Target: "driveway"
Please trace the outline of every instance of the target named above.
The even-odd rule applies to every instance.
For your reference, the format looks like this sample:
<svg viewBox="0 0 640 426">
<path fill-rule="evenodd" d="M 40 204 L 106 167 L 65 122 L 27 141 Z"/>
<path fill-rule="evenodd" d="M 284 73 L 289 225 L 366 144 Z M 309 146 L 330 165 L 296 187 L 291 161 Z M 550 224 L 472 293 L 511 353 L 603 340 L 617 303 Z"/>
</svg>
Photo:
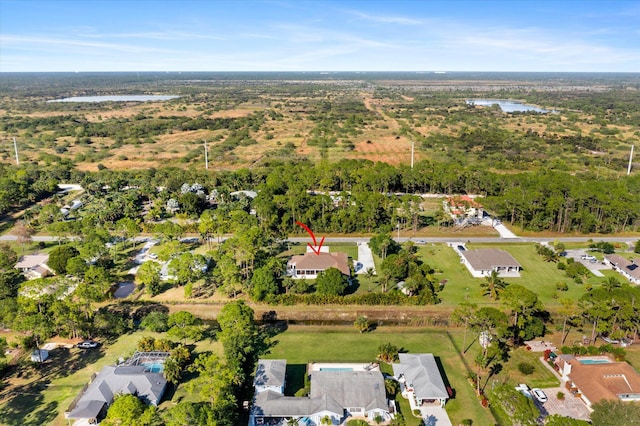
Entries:
<svg viewBox="0 0 640 426">
<path fill-rule="evenodd" d="M 544 388 L 543 390 L 547 396 L 548 400 L 544 403 L 540 403 L 539 401 L 535 401 L 543 416 L 558 414 L 562 416 L 588 421 L 590 418 L 590 411 L 581 399 L 573 396 L 564 387 L 556 387 L 552 388 Z M 558 392 L 564 392 L 564 399 L 560 401 L 557 397 Z"/>
<path fill-rule="evenodd" d="M 355 274 L 366 274 L 367 269 L 370 268 L 375 272 L 375 266 L 373 258 L 372 252 L 367 242 L 357 242 L 358 252 L 358 262 L 363 266 Z"/>
<path fill-rule="evenodd" d="M 439 406 L 431 406 L 427 407 L 420 407 L 421 412 L 425 426 L 452 426 L 452 424 L 445 409 Z"/>
<path fill-rule="evenodd" d="M 594 262 L 580 258 L 583 256 L 593 254 L 584 249 L 572 249 L 570 250 L 566 250 L 566 256 L 567 258 L 571 257 L 577 262 L 582 264 L 592 273 L 597 277 L 605 277 L 600 271 L 601 270 L 611 269 L 611 266 L 603 264 L 602 262 Z"/>
</svg>

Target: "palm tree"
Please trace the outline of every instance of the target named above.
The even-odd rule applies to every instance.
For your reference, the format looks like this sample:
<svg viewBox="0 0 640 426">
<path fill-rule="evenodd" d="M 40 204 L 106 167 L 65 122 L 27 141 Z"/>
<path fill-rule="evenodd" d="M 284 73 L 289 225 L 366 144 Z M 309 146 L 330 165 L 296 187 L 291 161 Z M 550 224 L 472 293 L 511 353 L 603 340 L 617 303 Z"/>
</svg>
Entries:
<svg viewBox="0 0 640 426">
<path fill-rule="evenodd" d="M 375 277 L 375 271 L 374 269 L 370 267 L 371 268 L 367 268 L 365 272 L 368 280 L 368 290 L 370 293 L 371 289 L 371 283 L 373 280 L 374 275 Z"/>
<path fill-rule="evenodd" d="M 390 275 L 386 273 L 384 273 L 379 277 L 378 281 L 381 287 L 383 293 L 386 293 L 387 289 L 389 285 L 392 281 L 392 279 Z"/>
<path fill-rule="evenodd" d="M 287 426 L 298 426 L 299 424 L 299 419 L 297 418 L 293 418 L 293 417 L 287 420 Z"/>
<path fill-rule="evenodd" d="M 501 277 L 500 279 L 498 272 L 494 270 L 491 274 L 485 277 L 485 282 L 480 284 L 484 290 L 483 295 L 487 295 L 494 300 L 498 300 L 501 292 L 506 288 L 507 284 Z"/>
<path fill-rule="evenodd" d="M 603 282 L 602 287 L 604 289 L 609 293 L 611 292 L 615 289 L 620 287 L 621 285 L 620 281 L 619 281 L 616 277 L 610 276 Z"/>
<path fill-rule="evenodd" d="M 321 418 L 321 424 L 324 425 L 332 425 L 333 423 L 332 418 L 328 415 L 326 415 Z"/>
</svg>

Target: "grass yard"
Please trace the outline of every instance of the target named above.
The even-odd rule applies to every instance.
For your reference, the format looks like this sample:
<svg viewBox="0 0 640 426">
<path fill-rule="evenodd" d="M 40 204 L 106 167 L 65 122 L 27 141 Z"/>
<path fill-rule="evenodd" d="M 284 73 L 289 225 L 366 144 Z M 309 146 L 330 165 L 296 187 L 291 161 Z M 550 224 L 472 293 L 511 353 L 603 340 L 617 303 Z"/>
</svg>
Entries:
<svg viewBox="0 0 640 426">
<path fill-rule="evenodd" d="M 448 402 L 446 407 L 453 424 L 459 424 L 464 418 L 473 418 L 474 424 L 485 425 L 494 424 L 495 421 L 488 410 L 481 407 L 470 384 L 467 380 L 468 370 L 463 359 L 458 355 L 462 340 L 462 331 L 455 330 L 451 333 L 435 329 L 395 327 L 379 327 L 373 332 L 361 334 L 352 327 L 289 326 L 288 330 L 274 337 L 274 345 L 269 354 L 263 357 L 273 359 L 286 359 L 288 366 L 287 372 L 295 375 L 286 380 L 295 385 L 289 387 L 286 391 L 293 393 L 299 390 L 303 385 L 303 379 L 299 376 L 305 374 L 307 362 L 370 362 L 375 360 L 378 348 L 381 344 L 389 342 L 411 353 L 433 353 L 442 365 L 446 374 L 446 379 L 455 391 L 456 397 Z M 408 405 L 401 402 L 401 408 L 410 425 L 413 417 L 409 410 Z"/>
<path fill-rule="evenodd" d="M 555 307 L 560 305 L 556 296 L 577 300 L 585 293 L 584 285 L 579 285 L 565 275 L 563 271 L 557 269 L 556 263 L 546 262 L 536 253 L 534 244 L 528 243 L 500 244 L 478 243 L 466 244 L 469 249 L 497 247 L 510 253 L 523 267 L 520 278 L 509 278 L 505 279 L 508 283 L 519 284 L 537 293 L 545 307 Z M 456 305 L 465 300 L 471 302 L 486 305 L 499 304 L 482 295 L 480 284 L 484 282 L 484 278 L 474 278 L 460 261 L 458 255 L 448 246 L 441 244 L 420 247 L 419 254 L 424 261 L 437 270 L 444 271 L 438 278 L 449 280 L 440 294 L 443 305 Z M 587 279 L 585 284 L 600 285 L 603 280 L 592 275 Z M 555 285 L 559 282 L 566 282 L 570 289 L 566 292 L 558 292 Z"/>
<path fill-rule="evenodd" d="M 358 260 L 358 249 L 355 243 L 350 244 L 346 243 L 340 243 L 338 244 L 324 244 L 329 247 L 329 251 L 333 253 L 334 252 L 343 252 L 347 254 L 351 259 Z"/>
<path fill-rule="evenodd" d="M 3 381 L 8 384 L 0 392 L 0 424 L 9 426 L 36 425 L 50 424 L 63 426 L 68 424 L 64 416 L 64 412 L 93 374 L 99 372 L 104 366 L 115 364 L 121 356 L 125 358 L 133 354 L 138 340 L 145 336 L 153 336 L 160 339 L 167 335 L 146 331 L 139 331 L 122 336 L 112 344 L 105 344 L 94 350 L 65 349 L 61 348 L 51 351 L 51 358 L 40 367 L 23 367 L 19 376 L 14 374 Z M 217 343 L 206 340 L 195 344 L 195 351 L 212 351 L 221 355 L 222 351 Z M 179 388 L 173 399 L 184 395 L 184 389 Z"/>
<path fill-rule="evenodd" d="M 544 354 L 540 352 L 531 352 L 522 347 L 510 352 L 510 359 L 504 364 L 502 372 L 492 378 L 500 382 L 507 382 L 516 385 L 520 383 L 526 383 L 532 388 L 540 387 L 540 388 L 560 386 L 560 382 L 538 359 Z M 529 375 L 525 375 L 518 370 L 518 364 L 524 362 L 534 366 L 534 372 Z"/>
</svg>

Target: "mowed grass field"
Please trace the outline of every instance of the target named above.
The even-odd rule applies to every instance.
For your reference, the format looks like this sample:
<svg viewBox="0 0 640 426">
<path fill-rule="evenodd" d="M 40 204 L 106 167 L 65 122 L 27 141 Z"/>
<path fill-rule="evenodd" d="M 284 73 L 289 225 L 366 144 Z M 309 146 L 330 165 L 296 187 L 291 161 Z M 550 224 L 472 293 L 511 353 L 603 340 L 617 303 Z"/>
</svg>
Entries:
<svg viewBox="0 0 640 426">
<path fill-rule="evenodd" d="M 299 385 L 287 389 L 293 393 L 303 386 L 299 375 L 306 371 L 306 365 L 310 362 L 368 362 L 375 361 L 379 345 L 386 343 L 391 343 L 410 353 L 433 353 L 444 369 L 448 383 L 455 392 L 456 397 L 448 402 L 446 408 L 453 424 L 459 424 L 464 418 L 472 418 L 477 425 L 488 425 L 496 423 L 489 411 L 481 406 L 475 395 L 474 390 L 466 378 L 469 372 L 466 363 L 472 364 L 472 359 L 475 354 L 470 351 L 464 360 L 460 355 L 458 349 L 462 344 L 462 330 L 456 330 L 449 332 L 435 329 L 400 327 L 378 327 L 372 332 L 361 334 L 354 328 L 346 326 L 290 326 L 286 331 L 274 337 L 272 350 L 263 358 L 276 359 L 286 359 L 288 366 L 287 373 L 293 373 L 294 377 L 287 379 Z M 402 404 L 401 409 L 410 426 L 419 424 L 419 420 L 414 418 L 408 408 L 408 404 Z M 388 367 L 382 367 L 387 371 Z"/>
<path fill-rule="evenodd" d="M 544 305 L 551 308 L 559 306 L 558 298 L 569 298 L 577 301 L 585 292 L 586 283 L 594 286 L 601 285 L 604 279 L 590 275 L 583 285 L 577 284 L 562 271 L 557 269 L 557 264 L 552 262 L 546 262 L 537 254 L 533 243 L 502 243 L 498 244 L 482 243 L 472 243 L 466 245 L 468 249 L 497 248 L 507 251 L 524 267 L 520 278 L 505 278 L 506 283 L 521 285 L 536 293 Z M 439 281 L 447 280 L 440 294 L 443 305 L 456 305 L 464 301 L 486 305 L 498 305 L 499 301 L 495 302 L 482 294 L 480 284 L 484 282 L 484 278 L 474 278 L 461 262 L 459 257 L 452 248 L 444 244 L 434 244 L 419 247 L 419 255 L 422 260 L 438 271 L 442 271 L 436 275 Z M 555 285 L 559 282 L 566 282 L 569 288 L 566 292 L 558 292 Z M 605 270 L 605 276 L 609 274 Z"/>
</svg>

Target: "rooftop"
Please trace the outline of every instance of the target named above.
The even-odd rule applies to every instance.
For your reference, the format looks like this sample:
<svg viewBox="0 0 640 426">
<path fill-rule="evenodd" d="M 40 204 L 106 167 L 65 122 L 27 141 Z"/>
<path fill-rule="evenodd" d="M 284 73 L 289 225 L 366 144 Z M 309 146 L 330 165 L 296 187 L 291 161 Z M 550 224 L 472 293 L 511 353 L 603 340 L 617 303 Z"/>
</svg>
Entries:
<svg viewBox="0 0 640 426">
<path fill-rule="evenodd" d="M 640 396 L 640 374 L 633 369 L 634 368 L 625 362 L 616 362 L 589 364 L 582 364 L 578 358 L 566 357 L 565 361 L 571 365 L 571 371 L 569 377 L 572 381 L 589 400 L 592 404 L 604 399 L 609 400 L 617 400 L 621 399 L 620 395 L 636 394 Z"/>
<path fill-rule="evenodd" d="M 49 254 L 35 254 L 33 255 L 28 255 L 22 256 L 15 266 L 15 268 L 21 269 L 25 269 L 33 268 L 46 263 L 49 259 Z"/>
<path fill-rule="evenodd" d="M 313 252 L 308 252 L 302 255 L 297 255 L 292 257 L 288 264 L 296 267 L 297 270 L 325 270 L 333 267 L 339 270 L 346 275 L 350 275 L 350 271 L 348 263 L 348 257 L 346 253 L 337 252 L 335 253 L 322 253 L 317 254 Z"/>
<path fill-rule="evenodd" d="M 461 252 L 461 254 L 475 270 L 490 270 L 496 267 L 516 267 L 520 268 L 521 266 L 518 261 L 513 258 L 508 252 L 502 250 L 490 248 L 483 248 L 485 249 L 466 250 Z"/>
<path fill-rule="evenodd" d="M 637 279 L 640 279 L 640 259 L 635 259 L 629 260 L 619 255 L 615 254 L 611 254 L 609 255 L 605 255 L 605 257 L 608 261 L 624 271 L 631 276 Z"/>
</svg>

